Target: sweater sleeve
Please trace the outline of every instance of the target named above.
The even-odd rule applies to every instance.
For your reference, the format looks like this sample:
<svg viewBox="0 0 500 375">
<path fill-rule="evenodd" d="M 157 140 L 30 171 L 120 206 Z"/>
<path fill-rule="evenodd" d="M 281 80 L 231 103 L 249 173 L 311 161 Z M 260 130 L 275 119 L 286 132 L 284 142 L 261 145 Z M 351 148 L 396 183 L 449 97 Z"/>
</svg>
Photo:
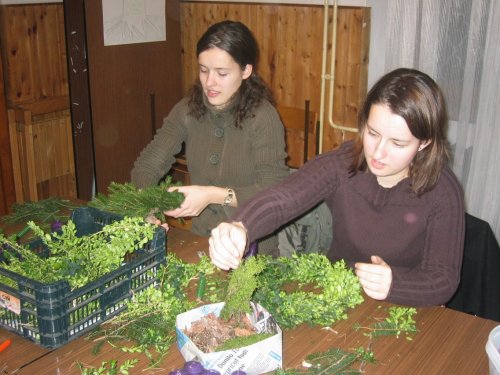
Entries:
<svg viewBox="0 0 500 375">
<path fill-rule="evenodd" d="M 300 169 L 289 175 L 285 180 L 258 194 L 240 208 L 232 218 L 233 221 L 242 221 L 247 229 L 250 243 L 274 231 L 312 208 L 325 199 L 328 195 L 333 193 L 337 187 L 341 178 L 346 175 L 345 161 L 349 159 L 350 155 L 349 143 L 345 143 L 340 149 L 323 154 L 308 162 Z"/>
<path fill-rule="evenodd" d="M 141 152 L 139 156 L 134 163 L 131 173 L 131 182 L 138 187 L 141 188 L 157 184 L 165 175 L 170 169 L 175 160 L 174 156 L 181 151 L 182 144 L 185 140 L 186 136 L 186 131 L 184 126 L 187 109 L 187 102 L 185 98 L 176 105 L 164 120 L 162 126 L 152 140 Z"/>
<path fill-rule="evenodd" d="M 231 186 L 235 191 L 239 205 L 245 202 L 259 192 L 268 187 L 284 179 L 290 173 L 285 163 L 286 157 L 284 127 L 275 108 L 269 102 L 264 101 L 254 117 L 248 125 L 251 129 L 250 141 L 252 145 L 252 164 L 255 176 L 254 183 L 250 185 Z"/>
<path fill-rule="evenodd" d="M 392 267 L 393 280 L 390 292 L 387 298 L 388 302 L 418 306 L 428 306 L 444 304 L 450 300 L 459 285 L 465 233 L 465 216 L 462 190 L 452 171 L 445 167 L 436 188 L 437 192 L 434 201 L 433 212 L 428 219 L 421 261 L 415 266 L 411 268 Z"/>
</svg>

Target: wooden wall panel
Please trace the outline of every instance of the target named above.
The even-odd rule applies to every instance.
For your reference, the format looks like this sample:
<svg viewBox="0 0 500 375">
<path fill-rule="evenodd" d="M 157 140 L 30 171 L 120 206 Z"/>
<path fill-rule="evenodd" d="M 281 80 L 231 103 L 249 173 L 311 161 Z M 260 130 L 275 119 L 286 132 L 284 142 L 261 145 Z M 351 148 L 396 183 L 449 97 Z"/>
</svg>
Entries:
<svg viewBox="0 0 500 375">
<path fill-rule="evenodd" d="M 9 106 L 46 98 L 68 95 L 66 52 L 64 32 L 64 17 L 62 4 L 31 4 L 27 5 L 5 5 L 0 7 L 1 42 L 5 74 L 5 84 L 6 98 Z"/>
<path fill-rule="evenodd" d="M 197 78 L 198 70 L 195 52 L 196 42 L 209 25 L 225 19 L 239 20 L 247 25 L 253 32 L 260 46 L 259 72 L 272 89 L 279 104 L 289 106 L 303 108 L 305 99 L 310 99 L 311 110 L 319 112 L 320 104 L 324 10 L 322 6 L 232 3 L 181 2 L 181 26 L 184 92 Z M 367 81 L 368 51 L 370 12 L 368 8 L 340 7 L 338 11 L 334 105 L 333 117 L 334 122 L 344 126 L 355 127 L 358 109 L 366 93 Z M 354 133 L 343 133 L 328 126 L 325 118 L 323 152 L 335 148 L 344 140 L 353 138 Z M 329 9 L 329 38 L 333 22 L 333 11 Z M 329 50 L 327 58 L 329 63 L 332 44 L 329 40 L 328 45 Z"/>
<path fill-rule="evenodd" d="M 198 71 L 195 50 L 197 40 L 210 24 L 225 19 L 240 20 L 250 27 L 260 44 L 260 73 L 272 89 L 279 104 L 303 108 L 305 99 L 310 100 L 312 110 L 320 112 L 321 63 L 323 36 L 323 7 L 315 5 L 300 5 L 200 2 L 181 1 L 180 5 L 183 93 L 197 77 Z M 0 5 L 0 43 L 4 65 L 5 96 L 8 107 L 47 98 L 69 95 L 68 87 L 63 4 Z M 370 20 L 370 8 L 358 8 L 340 7 L 337 20 L 335 92 L 333 118 L 339 125 L 355 127 L 357 113 L 362 100 L 366 94 Z M 325 117 L 323 151 L 335 148 L 344 140 L 354 137 L 352 133 L 344 133 L 330 128 Z M 329 36 L 331 32 L 333 13 L 329 10 Z M 331 40 L 328 44 L 330 53 L 332 46 Z"/>
</svg>

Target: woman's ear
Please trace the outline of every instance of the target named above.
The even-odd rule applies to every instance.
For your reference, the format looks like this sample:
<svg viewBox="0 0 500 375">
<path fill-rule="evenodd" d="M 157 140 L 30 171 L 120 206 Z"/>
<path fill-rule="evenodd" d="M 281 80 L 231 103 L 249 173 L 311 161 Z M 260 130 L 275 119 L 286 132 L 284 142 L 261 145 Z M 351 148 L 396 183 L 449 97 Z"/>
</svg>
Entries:
<svg viewBox="0 0 500 375">
<path fill-rule="evenodd" d="M 249 64 L 247 64 L 243 70 L 242 78 L 245 79 L 247 79 L 251 74 L 253 70 L 253 65 Z"/>
<path fill-rule="evenodd" d="M 432 141 L 429 139 L 430 140 L 426 140 L 421 142 L 419 147 L 418 150 L 419 151 L 423 150 L 426 147 L 430 144 L 431 144 Z"/>
</svg>

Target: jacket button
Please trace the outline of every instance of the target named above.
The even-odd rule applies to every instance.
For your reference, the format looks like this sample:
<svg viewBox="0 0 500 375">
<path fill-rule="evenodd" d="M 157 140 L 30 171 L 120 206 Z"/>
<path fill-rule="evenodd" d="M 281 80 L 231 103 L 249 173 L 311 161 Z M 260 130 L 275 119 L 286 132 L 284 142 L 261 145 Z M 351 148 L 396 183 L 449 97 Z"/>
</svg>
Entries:
<svg viewBox="0 0 500 375">
<path fill-rule="evenodd" d="M 222 138 L 224 135 L 224 129 L 219 127 L 218 127 L 214 129 L 214 133 L 215 137 L 220 138 Z"/>
<path fill-rule="evenodd" d="M 218 164 L 219 160 L 219 156 L 216 154 L 212 154 L 209 159 L 210 163 L 214 165 L 217 164 Z"/>
</svg>

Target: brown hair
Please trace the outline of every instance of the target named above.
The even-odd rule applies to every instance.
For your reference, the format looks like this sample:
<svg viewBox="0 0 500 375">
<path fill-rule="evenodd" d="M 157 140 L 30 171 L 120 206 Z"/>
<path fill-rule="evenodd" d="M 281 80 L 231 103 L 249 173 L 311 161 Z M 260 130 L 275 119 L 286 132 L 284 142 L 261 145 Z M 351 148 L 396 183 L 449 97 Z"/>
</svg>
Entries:
<svg viewBox="0 0 500 375">
<path fill-rule="evenodd" d="M 217 47 L 227 52 L 243 70 L 248 63 L 253 66 L 252 72 L 249 78 L 245 79 L 242 83 L 235 98 L 238 102 L 236 104 L 236 112 L 235 127 L 241 127 L 241 122 L 245 119 L 254 116 L 253 110 L 259 106 L 265 98 L 274 105 L 275 103 L 272 93 L 261 78 L 257 73 L 258 53 L 258 47 L 257 42 L 249 29 L 243 23 L 235 21 L 222 21 L 209 27 L 199 40 L 197 44 L 197 56 L 208 49 Z M 203 90 L 198 79 L 191 89 L 189 106 L 190 108 L 190 114 L 199 119 L 206 113 L 207 109 L 203 101 Z"/>
<path fill-rule="evenodd" d="M 400 68 L 388 73 L 378 80 L 368 93 L 358 116 L 358 127 L 359 133 L 354 145 L 354 158 L 349 171 L 354 174 L 358 171 L 365 171 L 367 167 L 363 151 L 362 139 L 372 104 L 383 104 L 388 106 L 393 114 L 401 116 L 405 121 L 414 137 L 422 141 L 431 140 L 430 144 L 416 154 L 410 166 L 409 174 L 411 179 L 412 189 L 418 196 L 432 189 L 439 178 L 441 170 L 447 162 L 449 157 L 447 141 L 445 135 L 447 120 L 447 113 L 445 100 L 441 90 L 434 80 L 424 73 L 414 69 Z"/>
</svg>

